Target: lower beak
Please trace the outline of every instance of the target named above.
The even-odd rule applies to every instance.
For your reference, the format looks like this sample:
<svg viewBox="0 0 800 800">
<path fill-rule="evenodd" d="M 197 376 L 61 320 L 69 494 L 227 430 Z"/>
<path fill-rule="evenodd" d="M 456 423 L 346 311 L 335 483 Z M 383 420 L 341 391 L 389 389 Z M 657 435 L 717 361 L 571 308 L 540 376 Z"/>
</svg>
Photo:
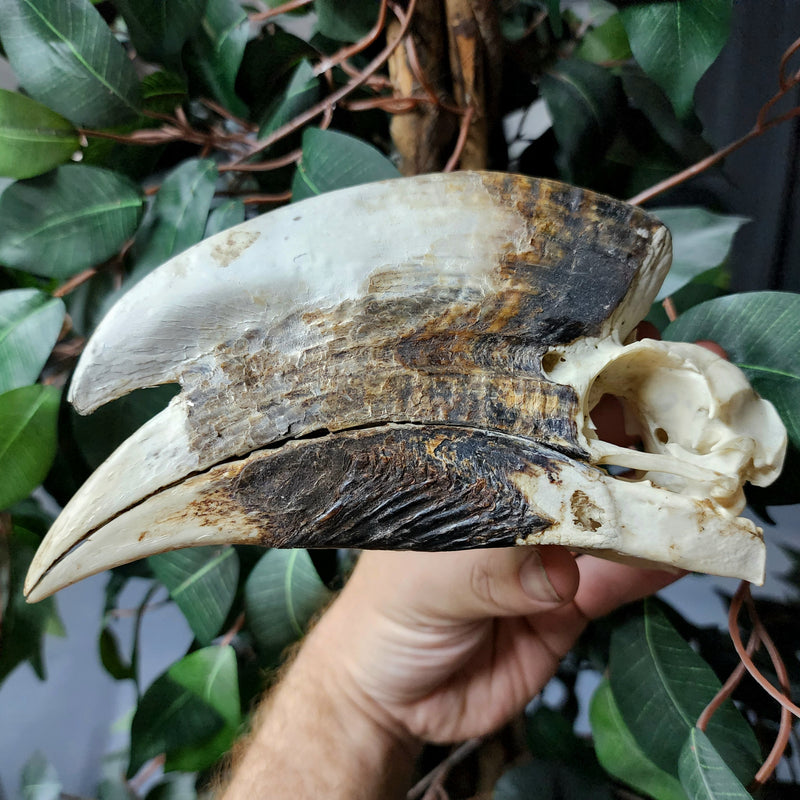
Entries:
<svg viewBox="0 0 800 800">
<path fill-rule="evenodd" d="M 615 559 L 711 572 L 762 582 L 765 552 L 757 529 L 748 520 L 710 514 L 702 503 L 641 483 L 627 483 L 523 437 L 455 427 L 390 424 L 286 443 L 213 468 L 151 495 L 99 526 L 93 526 L 94 500 L 93 486 L 75 496 L 53 528 L 32 564 L 26 587 L 29 600 L 36 601 L 91 574 L 153 554 L 184 547 L 224 543 L 290 547 L 346 547 L 382 549 L 445 550 L 523 544 L 564 544 L 575 550 L 586 549 Z M 119 465 L 107 464 L 92 477 L 97 488 L 113 480 Z M 90 530 L 75 543 L 69 537 L 74 529 Z"/>
</svg>

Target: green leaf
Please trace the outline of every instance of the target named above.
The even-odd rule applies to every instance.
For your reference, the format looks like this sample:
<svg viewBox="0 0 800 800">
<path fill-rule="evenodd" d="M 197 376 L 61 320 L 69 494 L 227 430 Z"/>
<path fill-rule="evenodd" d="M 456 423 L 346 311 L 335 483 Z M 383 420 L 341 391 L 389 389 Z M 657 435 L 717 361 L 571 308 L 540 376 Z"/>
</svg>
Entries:
<svg viewBox="0 0 800 800">
<path fill-rule="evenodd" d="M 520 766 L 514 767 L 503 774 L 494 787 L 493 800 L 569 800 L 612 800 L 611 788 L 604 781 L 582 774 L 563 764 L 535 759 Z"/>
<path fill-rule="evenodd" d="M 592 746 L 574 732 L 572 722 L 566 715 L 541 704 L 534 712 L 525 714 L 526 736 L 529 749 L 538 759 L 550 762 L 559 762 L 569 766 L 571 770 L 596 779 L 604 779 L 604 774 L 595 756 Z"/>
<path fill-rule="evenodd" d="M 623 66 L 619 71 L 624 91 L 628 98 L 630 105 L 642 113 L 664 143 L 668 145 L 680 158 L 680 163 L 687 165 L 696 162 L 709 155 L 714 149 L 702 138 L 702 125 L 693 114 L 685 121 L 678 120 L 670 103 L 664 92 L 651 78 L 646 75 L 639 65 L 631 63 Z"/>
<path fill-rule="evenodd" d="M 632 616 L 613 631 L 610 654 L 610 685 L 622 718 L 644 754 L 659 767 L 677 777 L 679 756 L 683 743 L 703 710 L 722 686 L 713 671 L 672 626 L 655 601 L 646 600 L 641 613 Z M 742 780 L 750 781 L 761 762 L 759 747 L 753 732 L 733 704 L 728 700 L 715 714 L 708 727 L 708 734 L 726 760 Z"/>
<path fill-rule="evenodd" d="M 309 43 L 274 24 L 262 28 L 257 37 L 248 42 L 237 78 L 237 89 L 242 98 L 251 108 L 255 119 L 263 119 L 264 114 L 270 103 L 283 89 L 292 73 L 304 59 L 316 59 L 319 54 Z"/>
<path fill-rule="evenodd" d="M 219 547 L 200 547 L 178 550 L 150 557 L 148 561 L 155 575 L 168 589 L 172 598 L 182 611 L 200 644 L 208 644 L 218 633 L 230 610 L 236 591 L 239 572 L 239 564 L 236 552 L 231 546 Z"/>
<path fill-rule="evenodd" d="M 588 31 L 575 53 L 577 57 L 599 64 L 624 61 L 632 57 L 628 37 L 619 14 L 614 14 L 602 24 Z"/>
<path fill-rule="evenodd" d="M 249 25 L 247 15 L 238 0 L 209 0 L 197 35 L 191 39 L 189 51 L 186 55 L 192 77 L 198 77 L 206 88 L 221 104 L 239 116 L 247 116 L 247 109 L 235 93 L 235 82 L 242 60 L 249 33 Z"/>
<path fill-rule="evenodd" d="M 265 113 L 259 132 L 259 138 L 264 138 L 298 115 L 312 106 L 320 97 L 320 81 L 314 74 L 313 66 L 304 59 L 296 68 L 282 96 L 277 97 Z"/>
<path fill-rule="evenodd" d="M 158 71 L 145 76 L 142 81 L 142 96 L 143 104 L 148 111 L 158 113 L 171 113 L 187 99 L 187 87 L 182 78 L 172 72 Z"/>
<path fill-rule="evenodd" d="M 73 411 L 69 412 L 72 429 L 77 446 L 90 468 L 95 469 L 121 444 L 150 419 L 163 410 L 180 390 L 176 383 L 144 389 L 136 390 L 104 405 L 87 417 Z"/>
<path fill-rule="evenodd" d="M 131 662 L 125 662 L 121 655 L 117 638 L 110 627 L 105 627 L 101 630 L 98 645 L 101 662 L 105 670 L 116 680 L 135 680 L 136 676 L 134 666 Z"/>
<path fill-rule="evenodd" d="M 183 749 L 167 754 L 165 769 L 170 770 L 195 771 L 206 768 L 227 753 L 233 743 L 242 722 L 241 718 L 236 656 L 233 647 L 229 645 L 222 647 L 211 647 L 191 653 L 169 669 L 168 674 L 177 684 L 201 699 L 217 712 L 223 720 L 223 729 L 202 746 Z"/>
<path fill-rule="evenodd" d="M 116 253 L 137 228 L 141 215 L 142 201 L 139 189 L 126 178 L 114 172 L 100 168 L 74 164 L 61 166 L 46 175 L 13 184 L 0 197 L 0 263 L 36 274 L 63 279 L 106 260 Z"/>
<path fill-rule="evenodd" d="M 561 15 L 560 0 L 545 0 L 548 12 L 548 18 L 554 34 L 559 39 L 563 34 L 563 23 Z"/>
<path fill-rule="evenodd" d="M 2 646 L 0 650 L 0 683 L 21 663 L 29 661 L 40 679 L 46 679 L 42 653 L 42 641 L 52 618 L 57 618 L 55 599 L 50 597 L 36 604 L 28 604 L 23 595 L 24 580 L 40 540 L 36 535 L 16 524 L 11 535 L 7 540 L 9 554 L 8 587 L 8 602 L 2 616 Z"/>
<path fill-rule="evenodd" d="M 54 767 L 41 752 L 37 751 L 26 763 L 23 767 L 21 777 L 20 790 L 23 800 L 60 800 L 62 785 Z"/>
<path fill-rule="evenodd" d="M 208 217 L 204 234 L 204 239 L 209 237 L 241 223 L 245 220 L 245 205 L 239 200 L 229 200 L 220 205 L 211 212 Z"/>
<path fill-rule="evenodd" d="M 131 728 L 131 754 L 127 775 L 131 778 L 145 762 L 163 752 L 166 756 L 165 770 L 198 771 L 209 767 L 230 749 L 241 722 L 236 659 L 232 646 L 206 648 L 193 652 L 174 664 L 150 686 L 138 705 Z"/>
<path fill-rule="evenodd" d="M 43 481 L 55 456 L 57 419 L 61 392 L 57 387 L 38 385 L 17 388 L 0 395 L 0 473 L 3 477 L 0 483 L 0 511 L 24 498 Z"/>
<path fill-rule="evenodd" d="M 132 722 L 130 756 L 127 777 L 132 778 L 143 765 L 153 758 L 165 754 L 169 757 L 175 753 L 184 754 L 202 750 L 205 745 L 224 730 L 225 722 L 221 715 L 199 697 L 183 688 L 167 675 L 163 675 L 150 686 L 139 702 Z M 204 767 L 210 765 L 216 759 L 212 758 Z"/>
<path fill-rule="evenodd" d="M 292 184 L 293 202 L 334 190 L 381 180 L 400 177 L 399 171 L 380 151 L 360 139 L 335 131 L 310 128 L 303 133 L 303 153 Z"/>
<path fill-rule="evenodd" d="M 115 0 L 115 6 L 125 19 L 132 42 L 138 54 L 146 60 L 161 63 L 171 63 L 176 59 L 186 41 L 199 27 L 207 0 L 136 0 Z"/>
<path fill-rule="evenodd" d="M 4 0 L 0 5 L 0 36 L 8 58 L 20 83 L 32 97 L 78 125 L 100 127 L 118 124 L 136 115 L 139 103 L 139 83 L 133 63 L 100 15 L 87 0 Z"/>
<path fill-rule="evenodd" d="M 658 800 L 687 800 L 679 781 L 652 762 L 641 749 L 623 720 L 613 696 L 609 682 L 605 679 L 599 686 L 591 700 L 590 717 L 596 754 L 601 764 L 609 774 L 641 793 Z"/>
<path fill-rule="evenodd" d="M 567 180 L 578 182 L 590 171 L 596 167 L 596 162 L 605 152 L 616 134 L 620 115 L 618 111 L 623 100 L 619 79 L 604 68 L 577 58 L 561 60 L 541 78 L 540 88 L 553 120 L 553 130 L 560 148 L 557 160 L 559 169 Z"/>
<path fill-rule="evenodd" d="M 314 8 L 317 14 L 317 30 L 326 37 L 342 42 L 357 42 L 368 33 L 377 21 L 379 4 L 371 0 L 349 0 L 343 3 L 339 0 L 316 0 Z"/>
<path fill-rule="evenodd" d="M 11 554 L 9 540 L 11 533 L 10 514 L 3 514 L 0 518 L 0 640 L 2 642 L 3 622 L 11 600 Z"/>
<path fill-rule="evenodd" d="M 744 371 L 756 391 L 774 404 L 787 428 L 790 439 L 796 447 L 800 447 L 800 295 L 780 292 L 754 292 L 721 297 L 696 306 L 683 314 L 664 331 L 664 338 L 681 341 L 711 340 L 721 345 L 731 361 Z"/>
<path fill-rule="evenodd" d="M 274 549 L 267 552 L 259 561 L 248 577 L 245 587 L 245 605 L 248 625 L 261 649 L 271 658 L 277 658 L 283 649 L 303 635 L 310 619 L 328 600 L 331 594 L 320 579 L 307 552 L 301 549 L 289 550 Z"/>
<path fill-rule="evenodd" d="M 131 254 L 135 266 L 129 278 L 128 288 L 155 268 L 192 245 L 202 240 L 217 177 L 217 168 L 213 161 L 190 159 L 175 168 L 164 180 L 154 201 L 147 211 L 138 232 Z"/>
<path fill-rule="evenodd" d="M 676 291 L 671 297 L 672 303 L 678 315 L 699 304 L 718 297 L 728 294 L 730 287 L 730 273 L 724 264 L 701 273 L 684 286 Z M 662 333 L 671 323 L 661 302 L 653 302 L 645 320 L 653 323 Z"/>
<path fill-rule="evenodd" d="M 656 299 L 658 301 L 672 294 L 704 272 L 721 264 L 728 256 L 735 234 L 749 220 L 744 217 L 714 213 L 700 207 L 657 208 L 653 213 L 669 228 L 672 235 L 673 253 L 672 265 Z"/>
<path fill-rule="evenodd" d="M 680 755 L 679 770 L 681 782 L 690 800 L 751 800 L 752 796 L 745 788 L 726 764 L 706 734 L 697 728 L 692 728 Z"/>
<path fill-rule="evenodd" d="M 692 109 L 695 87 L 702 76 L 715 60 L 728 38 L 732 13 L 732 0 L 671 0 L 624 8 L 620 13 L 629 38 L 631 49 L 637 61 L 666 93 L 679 117 L 685 118 Z"/>
<path fill-rule="evenodd" d="M 46 362 L 57 339 L 64 321 L 65 309 L 61 300 L 34 289 L 18 289 L 0 292 L 0 394 L 35 382 Z"/>
<path fill-rule="evenodd" d="M 68 160 L 80 145 L 77 132 L 68 120 L 41 104 L 21 94 L 0 89 L 0 175 L 20 179 L 32 177 L 43 173 Z"/>
</svg>

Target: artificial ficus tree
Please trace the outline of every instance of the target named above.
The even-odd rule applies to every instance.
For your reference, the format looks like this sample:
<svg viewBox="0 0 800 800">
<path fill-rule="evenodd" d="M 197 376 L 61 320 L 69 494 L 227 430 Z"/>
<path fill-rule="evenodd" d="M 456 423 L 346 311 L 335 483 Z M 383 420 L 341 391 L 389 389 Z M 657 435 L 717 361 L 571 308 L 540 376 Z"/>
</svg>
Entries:
<svg viewBox="0 0 800 800">
<path fill-rule="evenodd" d="M 0 6 L 0 41 L 20 88 L 0 92 L 0 172 L 11 180 L 0 197 L 0 553 L 0 605 L 3 615 L 0 679 L 27 660 L 42 674 L 41 640 L 58 625 L 54 602 L 28 607 L 20 596 L 23 574 L 50 520 L 31 493 L 40 483 L 62 506 L 114 447 L 170 401 L 174 387 L 140 390 L 83 419 L 59 401 L 86 340 L 113 302 L 159 265 L 202 239 L 273 207 L 339 188 L 428 171 L 489 168 L 557 178 L 641 203 L 700 169 L 713 169 L 728 152 L 799 112 L 776 106 L 799 83 L 790 56 L 775 54 L 776 99 L 767 101 L 751 132 L 721 153 L 714 153 L 693 110 L 694 87 L 727 41 L 732 0 L 571 4 L 557 0 L 361 2 L 242 3 L 237 0 L 113 0 L 5 0 Z M 728 700 L 699 730 L 694 725 L 737 661 L 726 633 L 696 628 L 653 601 L 591 629 L 559 673 L 567 700 L 552 709 L 542 704 L 524 717 L 536 756 L 506 770 L 527 747 L 525 736 L 505 736 L 505 763 L 495 765 L 495 797 L 611 796 L 622 791 L 657 798 L 745 796 L 780 720 L 773 702 L 751 692 L 738 696 L 753 727 Z M 226 751 L 263 684 L 253 674 L 271 668 L 346 574 L 348 559 L 331 553 L 211 547 L 160 555 L 109 574 L 105 605 L 97 614 L 101 661 L 112 677 L 138 682 L 138 638 L 130 648 L 118 641 L 113 614 L 125 583 L 136 580 L 144 587 L 140 618 L 153 600 L 167 597 L 181 609 L 196 639 L 189 652 L 142 692 L 133 719 L 125 776 L 98 789 L 106 797 L 158 758 L 169 772 L 191 771 L 196 787 Z M 676 262 L 649 317 L 669 340 L 716 340 L 781 414 L 792 444 L 784 480 L 752 496 L 757 507 L 798 501 L 800 302 L 782 293 L 731 294 L 724 260 L 743 218 L 694 207 L 661 207 L 653 210 L 673 231 Z M 574 736 L 575 681 L 582 670 L 611 667 L 592 701 L 593 748 Z M 797 611 L 797 598 L 760 613 L 787 661 L 788 680 L 798 682 L 796 633 L 769 624 Z M 474 742 L 446 785 L 452 798 L 475 794 L 463 782 L 476 763 Z M 56 782 L 46 764 L 32 760 L 23 779 L 27 786 Z M 551 121 L 537 137 L 527 134 L 523 119 L 544 109 Z M 658 698 L 658 710 L 641 716 L 641 697 Z M 783 333 L 775 338 L 761 324 L 768 317 Z M 182 708 L 167 720 L 163 708 Z"/>
</svg>

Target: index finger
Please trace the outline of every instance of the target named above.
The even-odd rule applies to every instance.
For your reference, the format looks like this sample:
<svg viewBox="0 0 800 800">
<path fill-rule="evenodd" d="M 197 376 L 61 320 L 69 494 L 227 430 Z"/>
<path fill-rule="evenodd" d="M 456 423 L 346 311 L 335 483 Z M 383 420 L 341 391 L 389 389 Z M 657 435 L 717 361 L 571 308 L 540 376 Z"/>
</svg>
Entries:
<svg viewBox="0 0 800 800">
<path fill-rule="evenodd" d="M 687 574 L 683 571 L 669 571 L 636 567 L 585 555 L 577 559 L 580 576 L 580 582 L 573 603 L 587 619 L 595 619 L 603 616 L 623 605 L 651 595 Z"/>
</svg>

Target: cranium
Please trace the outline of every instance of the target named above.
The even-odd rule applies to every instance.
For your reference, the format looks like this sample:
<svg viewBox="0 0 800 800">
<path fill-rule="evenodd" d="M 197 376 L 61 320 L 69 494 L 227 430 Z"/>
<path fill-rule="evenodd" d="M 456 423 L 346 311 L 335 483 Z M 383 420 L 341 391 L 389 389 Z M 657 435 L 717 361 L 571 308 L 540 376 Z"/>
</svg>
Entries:
<svg viewBox="0 0 800 800">
<path fill-rule="evenodd" d="M 759 583 L 763 579 L 764 548 L 760 530 L 740 517 L 745 480 L 764 486 L 778 474 L 787 437 L 773 406 L 755 395 L 737 368 L 696 345 L 646 340 L 625 344 L 652 302 L 670 264 L 670 237 L 665 227 L 642 211 L 610 198 L 553 182 L 489 173 L 457 173 L 385 182 L 336 192 L 277 210 L 207 240 L 166 263 L 127 293 L 102 322 L 80 359 L 69 398 L 82 414 L 137 388 L 178 381 L 183 391 L 106 460 L 68 504 L 41 545 L 25 588 L 34 601 L 94 572 L 159 552 L 187 546 L 230 542 L 285 547 L 341 547 L 439 550 L 520 544 L 560 544 L 610 557 L 742 577 Z M 589 415 L 593 405 L 605 392 L 623 397 L 642 428 L 645 451 L 624 449 L 598 439 Z M 614 476 L 604 464 L 636 471 Z"/>
</svg>

